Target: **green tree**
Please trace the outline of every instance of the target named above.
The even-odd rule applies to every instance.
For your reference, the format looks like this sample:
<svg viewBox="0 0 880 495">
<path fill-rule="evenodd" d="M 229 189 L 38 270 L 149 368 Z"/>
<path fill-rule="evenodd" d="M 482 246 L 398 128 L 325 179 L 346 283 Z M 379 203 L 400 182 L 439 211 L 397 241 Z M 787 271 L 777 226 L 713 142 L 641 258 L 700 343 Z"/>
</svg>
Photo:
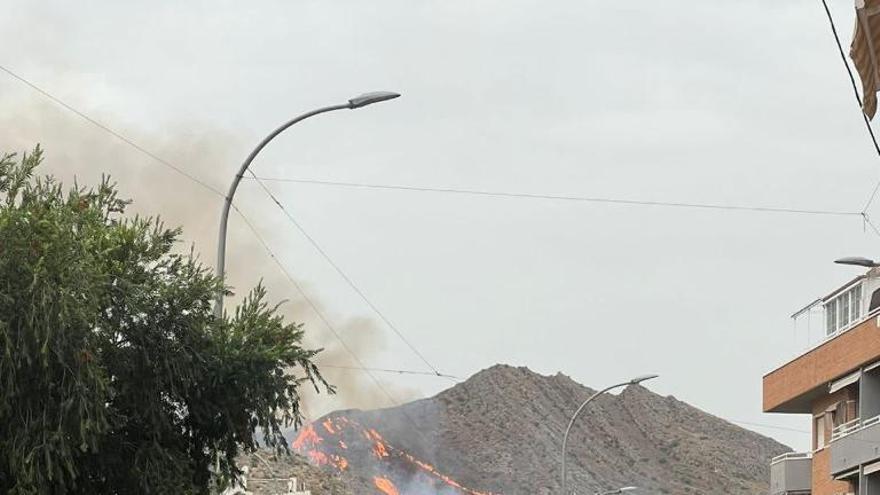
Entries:
<svg viewBox="0 0 880 495">
<path fill-rule="evenodd" d="M 157 219 L 124 216 L 128 202 L 118 198 L 116 189 L 106 178 L 98 188 L 65 190 L 55 179 L 34 175 L 43 155 L 38 146 L 32 154 L 0 156 L 0 493 L 26 494 L 107 493 L 205 493 L 238 475 L 233 458 L 257 447 L 258 435 L 271 447 L 287 449 L 281 429 L 301 422 L 299 387 L 309 385 L 332 392 L 312 361 L 318 351 L 302 347 L 303 327 L 285 323 L 276 308 L 266 304 L 264 288 L 257 286 L 231 316 L 218 319 L 212 315 L 213 299 L 223 284 L 191 254 L 177 255 L 174 250 L 180 231 L 165 229 Z"/>
</svg>

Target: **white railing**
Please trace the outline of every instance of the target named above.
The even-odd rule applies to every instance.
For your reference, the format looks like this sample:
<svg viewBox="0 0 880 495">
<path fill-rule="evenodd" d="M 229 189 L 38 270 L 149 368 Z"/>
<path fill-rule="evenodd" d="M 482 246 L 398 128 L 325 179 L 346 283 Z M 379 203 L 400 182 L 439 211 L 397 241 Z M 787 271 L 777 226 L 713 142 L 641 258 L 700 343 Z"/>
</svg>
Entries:
<svg viewBox="0 0 880 495">
<path fill-rule="evenodd" d="M 862 422 L 862 428 L 866 428 L 876 424 L 880 423 L 880 415 L 873 417 Z"/>
<path fill-rule="evenodd" d="M 812 458 L 812 452 L 805 452 L 801 453 L 793 452 L 782 454 L 772 458 L 770 464 L 772 465 L 781 462 L 791 460 L 808 460 Z"/>
<path fill-rule="evenodd" d="M 831 442 L 862 429 L 863 425 L 859 417 L 855 419 L 842 424 L 832 429 L 831 436 Z M 876 418 L 872 418 L 872 419 L 868 421 L 872 421 Z"/>
<path fill-rule="evenodd" d="M 798 359 L 840 336 L 872 319 L 877 319 L 877 325 L 880 326 L 880 306 L 872 311 L 865 313 L 853 320 L 846 326 L 837 330 L 831 334 L 826 334 L 824 315 L 816 318 L 815 326 L 810 324 L 809 315 L 813 308 L 821 308 L 821 300 L 792 315 L 794 323 L 794 332 L 793 345 L 790 356 L 784 365 L 777 367 L 781 369 L 787 364 Z M 802 318 L 807 318 L 806 329 L 797 321 Z"/>
<path fill-rule="evenodd" d="M 875 425 L 880 424 L 880 415 L 861 421 L 858 418 L 847 423 L 840 425 L 832 430 L 831 441 L 834 441 L 861 430 Z"/>
</svg>

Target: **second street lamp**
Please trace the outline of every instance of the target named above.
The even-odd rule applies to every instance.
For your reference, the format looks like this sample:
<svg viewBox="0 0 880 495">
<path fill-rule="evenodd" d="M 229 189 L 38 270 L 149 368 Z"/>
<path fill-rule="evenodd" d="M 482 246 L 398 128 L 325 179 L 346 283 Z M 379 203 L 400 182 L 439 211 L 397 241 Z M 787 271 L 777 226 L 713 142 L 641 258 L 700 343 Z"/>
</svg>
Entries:
<svg viewBox="0 0 880 495">
<path fill-rule="evenodd" d="M 568 495 L 567 490 L 566 461 L 565 457 L 568 437 L 573 425 L 575 421 L 588 404 L 598 397 L 611 390 L 631 385 L 635 385 L 648 380 L 658 377 L 658 375 L 642 375 L 634 378 L 628 381 L 610 386 L 595 393 L 582 403 L 572 416 L 568 425 L 564 433 L 562 445 L 561 458 L 561 475 L 562 495 Z M 612 493 L 620 493 L 618 492 L 609 492 Z"/>
<path fill-rule="evenodd" d="M 223 209 L 221 214 L 218 241 L 216 274 L 222 281 L 225 276 L 225 256 L 228 219 L 234 195 L 240 182 L 254 159 L 265 146 L 278 135 L 293 125 L 312 116 L 336 110 L 361 108 L 371 104 L 389 100 L 399 97 L 398 93 L 383 91 L 362 94 L 351 99 L 346 103 L 323 107 L 300 115 L 290 120 L 277 128 L 261 141 L 257 146 L 248 156 L 240 168 L 233 181 L 225 198 Z M 223 318 L 223 300 L 224 294 L 222 290 L 218 295 L 215 304 L 214 311 L 216 318 Z"/>
</svg>

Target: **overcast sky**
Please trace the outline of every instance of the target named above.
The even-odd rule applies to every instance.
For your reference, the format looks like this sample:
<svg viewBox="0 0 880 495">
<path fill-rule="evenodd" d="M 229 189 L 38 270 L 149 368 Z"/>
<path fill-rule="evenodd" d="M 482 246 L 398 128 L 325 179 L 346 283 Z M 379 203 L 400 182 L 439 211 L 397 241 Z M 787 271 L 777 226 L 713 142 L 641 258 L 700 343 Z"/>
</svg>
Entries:
<svg viewBox="0 0 880 495">
<path fill-rule="evenodd" d="M 860 211 L 880 173 L 820 5 L 817 1 L 622 1 L 418 0 L 242 2 L 39 2 L 3 0 L 1 64 L 224 191 L 241 160 L 268 131 L 297 113 L 371 90 L 398 90 L 404 97 L 381 105 L 320 116 L 283 134 L 255 161 L 254 170 L 264 176 L 644 200 Z M 663 375 L 649 387 L 731 420 L 809 430 L 809 419 L 761 414 L 761 377 L 795 354 L 790 313 L 860 272 L 830 262 L 844 255 L 875 256 L 880 238 L 864 231 L 860 218 L 646 207 L 272 183 L 268 185 L 334 260 L 434 366 L 462 378 L 495 363 L 523 365 L 545 374 L 563 372 L 594 388 L 649 371 Z M 50 170 L 90 183 L 111 172 L 142 211 L 162 213 L 170 223 L 182 223 L 205 261 L 213 264 L 218 198 L 34 92 L 19 81 L 0 72 L 0 148 L 16 152 L 42 141 Z M 277 253 L 281 262 L 337 322 L 373 320 L 375 346 L 358 347 L 369 366 L 421 370 L 426 366 L 388 329 L 253 182 L 244 182 L 236 201 Z M 238 217 L 232 217 L 230 243 L 242 245 L 229 279 L 241 289 L 271 278 L 274 298 L 299 300 Z M 428 396 L 450 384 L 437 378 L 381 376 L 389 386 Z M 808 434 L 765 427 L 751 427 L 797 448 L 808 447 Z M 852 26 L 851 3 L 834 2 L 841 32 L 848 44 Z M 315 343 L 332 340 L 311 313 L 299 305 Z"/>
</svg>

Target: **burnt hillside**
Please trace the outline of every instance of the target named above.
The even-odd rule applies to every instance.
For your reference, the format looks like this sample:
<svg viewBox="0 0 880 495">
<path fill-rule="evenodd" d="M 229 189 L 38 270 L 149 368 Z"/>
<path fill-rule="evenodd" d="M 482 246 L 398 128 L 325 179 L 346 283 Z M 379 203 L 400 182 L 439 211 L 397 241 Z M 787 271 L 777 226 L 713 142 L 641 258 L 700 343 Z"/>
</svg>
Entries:
<svg viewBox="0 0 880 495">
<path fill-rule="evenodd" d="M 413 494 L 559 494 L 559 452 L 562 434 L 574 409 L 593 392 L 562 374 L 543 376 L 524 368 L 496 365 L 435 396 L 394 408 L 371 411 L 340 411 L 326 416 L 301 433 L 296 449 L 329 469 L 343 471 L 360 493 Z M 600 397 L 579 420 L 570 437 L 568 459 L 570 488 L 583 494 L 632 484 L 646 489 L 642 493 L 697 494 L 756 494 L 768 491 L 769 459 L 790 449 L 777 442 L 706 413 L 672 397 L 662 397 L 636 385 L 619 394 Z"/>
</svg>

